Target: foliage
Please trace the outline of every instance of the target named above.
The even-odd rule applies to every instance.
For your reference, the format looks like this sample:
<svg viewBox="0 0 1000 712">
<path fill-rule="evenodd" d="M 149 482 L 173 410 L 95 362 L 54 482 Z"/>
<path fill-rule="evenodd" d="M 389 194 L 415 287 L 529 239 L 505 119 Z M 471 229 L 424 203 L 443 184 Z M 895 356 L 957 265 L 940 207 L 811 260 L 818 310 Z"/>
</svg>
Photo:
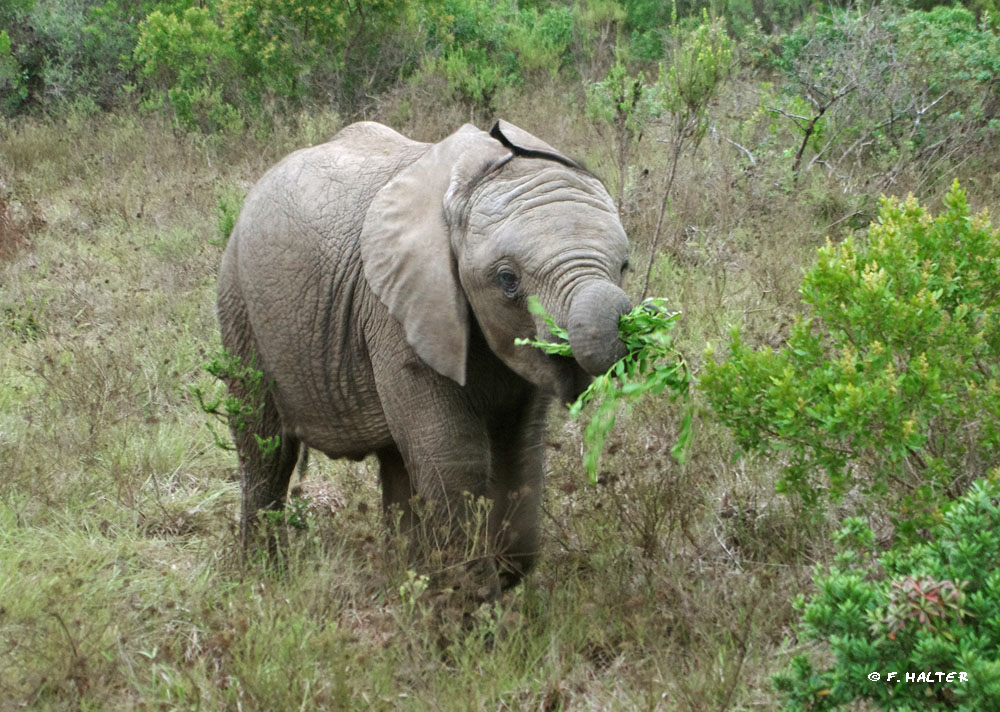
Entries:
<svg viewBox="0 0 1000 712">
<path fill-rule="evenodd" d="M 693 30 L 685 32 L 675 18 L 671 27 L 672 47 L 668 55 L 667 69 L 661 64 L 659 82 L 663 89 L 665 108 L 683 124 L 691 123 L 690 131 L 697 136 L 703 136 L 707 128 L 707 105 L 716 94 L 723 79 L 728 75 L 732 54 L 731 46 L 722 20 L 710 17 L 706 10 L 702 15 L 700 24 Z"/>
<path fill-rule="evenodd" d="M 293 496 L 288 499 L 284 508 L 276 510 L 267 510 L 260 513 L 264 520 L 273 525 L 278 525 L 304 531 L 309 530 L 313 521 L 312 512 L 309 507 L 311 500 L 307 498 Z"/>
<path fill-rule="evenodd" d="M 709 357 L 699 383 L 720 421 L 727 424 L 744 450 L 784 451 L 787 462 L 780 488 L 810 503 L 838 497 L 856 485 L 867 493 L 901 496 L 900 522 L 909 529 L 930 516 L 943 494 L 955 495 L 995 463 L 1000 440 L 1000 281 L 1000 242 L 986 215 L 971 217 L 964 193 L 956 182 L 945 199 L 945 211 L 934 218 L 911 197 L 902 202 L 883 198 L 879 219 L 870 226 L 865 243 L 851 239 L 819 250 L 818 261 L 802 281 L 801 295 L 810 313 L 795 322 L 784 348 L 757 350 L 744 343 L 737 328 L 732 331 L 729 360 L 720 363 Z"/>
<path fill-rule="evenodd" d="M 554 78 L 566 63 L 570 46 L 573 38 L 574 20 L 573 10 L 569 7 L 554 6 L 540 12 L 535 8 L 522 9 L 517 16 L 517 21 L 511 26 L 508 40 L 510 47 L 517 59 L 517 65 L 522 73 L 527 74 L 544 71 L 549 78 Z"/>
<path fill-rule="evenodd" d="M 618 177 L 616 195 L 616 205 L 621 212 L 631 153 L 633 148 L 641 139 L 648 123 L 663 112 L 664 107 L 656 88 L 648 83 L 642 70 L 636 75 L 630 74 L 623 57 L 624 52 L 616 50 L 614 63 L 602 80 L 590 83 L 587 87 L 587 116 L 613 126 L 617 158 Z"/>
<path fill-rule="evenodd" d="M 36 304 L 29 298 L 21 305 L 4 307 L 0 315 L 2 326 L 17 336 L 20 341 L 25 342 L 38 339 L 44 332 L 44 302 Z"/>
<path fill-rule="evenodd" d="M 584 464 L 592 482 L 596 481 L 599 462 L 608 433 L 613 428 L 621 406 L 631 404 L 647 394 L 657 395 L 669 389 L 671 402 L 681 399 L 686 406 L 677 442 L 671 447 L 671 454 L 682 463 L 691 443 L 693 410 L 689 398 L 690 373 L 683 356 L 674 348 L 672 334 L 681 313 L 667 311 L 665 298 L 647 300 L 620 318 L 619 335 L 626 346 L 627 354 L 594 380 L 570 407 L 570 414 L 577 419 L 590 403 L 597 405 L 583 436 L 587 447 Z M 558 326 L 536 298 L 531 298 L 528 304 L 533 314 L 540 315 L 556 340 L 516 339 L 515 344 L 537 347 L 550 354 L 572 357 L 567 331 Z"/>
<path fill-rule="evenodd" d="M 238 219 L 245 197 L 244 193 L 234 188 L 230 187 L 219 191 L 216 210 L 218 233 L 222 245 L 227 241 Z"/>
<path fill-rule="evenodd" d="M 202 7 L 189 7 L 182 12 L 153 12 L 143 21 L 134 53 L 153 106 L 166 95 L 178 123 L 185 128 L 207 131 L 238 128 L 242 120 L 275 100 L 294 103 L 331 96 L 346 98 L 371 89 L 370 84 L 392 76 L 398 67 L 399 57 L 386 61 L 396 49 L 406 52 L 406 41 L 395 34 L 406 18 L 406 3 L 396 0 L 359 3 L 348 0 L 323 4 L 309 0 L 217 0 Z"/>
<path fill-rule="evenodd" d="M 238 128 L 241 124 L 238 110 L 234 103 L 239 89 L 237 55 L 224 30 L 216 23 L 209 10 L 199 7 L 190 7 L 180 15 L 155 11 L 142 22 L 134 56 L 141 69 L 141 76 L 165 92 L 177 123 L 188 129 L 202 128 L 207 131 Z M 153 104 L 160 98 L 154 95 Z"/>
<path fill-rule="evenodd" d="M 264 398 L 269 386 L 263 379 L 263 372 L 255 368 L 252 361 L 247 365 L 242 358 L 223 350 L 205 364 L 205 370 L 220 381 L 229 384 L 238 383 L 240 391 L 246 394 L 244 398 L 233 395 L 232 390 L 209 397 L 200 386 L 191 386 L 189 390 L 203 412 L 224 425 L 235 435 L 241 432 L 258 418 L 264 404 Z M 274 454 L 280 446 L 279 435 L 263 438 L 254 433 L 257 445 L 266 457 Z M 215 444 L 225 450 L 234 450 L 227 436 L 219 434 L 209 420 L 205 425 L 212 434 Z"/>
<path fill-rule="evenodd" d="M 518 78 L 515 58 L 507 49 L 506 40 L 513 9 L 508 3 L 483 3 L 476 0 L 444 0 L 439 6 L 428 5 L 425 19 L 428 24 L 427 47 L 432 50 L 423 60 L 419 69 L 410 80 L 419 84 L 435 74 L 444 77 L 450 96 L 477 105 L 489 105 L 499 88 L 513 84 Z"/>
<path fill-rule="evenodd" d="M 443 80 L 448 96 L 476 107 L 492 108 L 503 91 L 527 81 L 545 81 L 560 74 L 602 75 L 616 53 L 648 66 L 668 55 L 673 66 L 678 27 L 688 33 L 710 12 L 726 19 L 738 37 L 791 26 L 808 11 L 822 5 L 811 0 L 786 0 L 764 4 L 742 0 L 684 0 L 670 4 L 652 0 L 541 0 L 534 2 L 471 0 L 372 1 L 256 0 L 10 0 L 0 9 L 0 31 L 7 32 L 10 48 L 0 39 L 0 75 L 5 113 L 14 114 L 37 105 L 49 112 L 68 102 L 107 109 L 139 97 L 150 107 L 167 106 L 185 129 L 236 128 L 249 117 L 277 109 L 332 101 L 352 110 L 402 78 L 427 87 L 429 77 Z M 904 84 L 919 95 L 920 63 L 941 74 L 959 65 L 980 66 L 990 60 L 995 33 L 975 25 L 975 15 L 960 8 L 936 8 L 929 12 L 903 12 L 887 9 L 858 14 L 834 9 L 782 37 L 773 63 L 792 80 L 787 97 L 803 93 L 795 85 L 804 67 L 869 67 L 866 78 L 890 77 L 894 86 Z M 989 114 L 982 71 L 968 75 L 935 115 L 950 117 L 970 89 Z M 887 117 L 865 106 L 845 111 L 844 132 L 867 110 L 876 126 Z M 902 95 L 887 100 L 892 106 L 911 113 L 926 108 L 935 97 L 930 94 L 909 107 Z M 958 27 L 967 28 L 972 50 L 967 59 L 953 42 Z M 930 63 L 938 47 L 948 55 L 944 63 Z M 981 16 L 994 0 L 973 3 Z M 900 143 L 898 125 L 886 135 Z"/>
<path fill-rule="evenodd" d="M 881 5 L 864 12 L 837 10 L 815 17 L 779 39 L 779 46 L 766 56 L 786 80 L 782 95 L 768 101 L 767 109 L 790 122 L 802 134 L 793 149 L 792 172 L 819 165 L 848 186 L 873 184 L 874 190 L 882 190 L 909 169 L 919 181 L 932 180 L 963 154 L 976 151 L 980 141 L 994 139 L 998 130 L 996 93 L 1000 74 L 1000 38 L 989 26 L 977 25 L 974 14 L 960 7 L 938 7 L 928 12 L 901 12 L 890 5 Z"/>
<path fill-rule="evenodd" d="M 0 10 L 0 30 L 6 29 L 11 43 L 9 60 L 3 59 L 4 51 L 0 40 L 0 88 L 4 85 L 5 64 L 11 65 L 16 80 L 13 85 L 13 95 L 3 92 L 5 113 L 15 114 L 35 104 L 53 112 L 70 104 L 109 109 L 119 104 L 124 87 L 134 81 L 131 53 L 138 37 L 138 22 L 156 8 L 177 6 L 177 0 L 102 0 L 21 0 Z"/>
<path fill-rule="evenodd" d="M 794 603 L 800 615 L 799 637 L 822 643 L 834 656 L 830 663 L 805 654 L 795 657 L 786 671 L 775 677 L 775 686 L 786 695 L 785 711 L 853 709 L 863 699 L 884 710 L 989 710 L 1000 697 L 1000 609 L 1000 540 L 995 536 L 1000 527 L 1000 486 L 996 470 L 990 479 L 975 482 L 964 496 L 947 506 L 939 522 L 933 526 L 927 541 L 891 549 L 872 562 L 872 532 L 858 519 L 847 520 L 839 535 L 844 549 L 832 567 L 818 567 L 813 579 L 817 591 L 807 600 L 800 595 Z M 876 672 L 882 679 L 873 681 L 868 674 Z"/>
<path fill-rule="evenodd" d="M 621 213 L 626 212 L 624 202 L 628 173 L 633 151 L 649 127 L 663 117 L 669 117 L 667 142 L 672 146 L 667 177 L 653 238 L 646 278 L 647 286 L 671 192 L 681 156 L 687 149 L 696 150 L 708 127 L 708 107 L 728 73 L 732 55 L 729 40 L 721 22 L 703 12 L 700 24 L 689 30 L 684 28 L 677 18 L 675 5 L 672 21 L 668 28 L 669 47 L 666 62 L 660 62 L 657 80 L 649 83 L 643 71 L 631 72 L 628 67 L 629 53 L 621 46 L 614 48 L 615 59 L 604 78 L 587 85 L 587 113 L 589 117 L 613 128 L 617 173 L 616 205 Z"/>
<path fill-rule="evenodd" d="M 0 29 L 0 93 L 3 97 L 3 107 L 9 111 L 15 108 L 27 98 L 28 94 L 24 73 L 18 64 L 11 51 L 11 42 L 6 30 Z"/>
<path fill-rule="evenodd" d="M 587 88 L 587 115 L 613 125 L 626 127 L 630 138 L 635 138 L 647 121 L 658 114 L 656 108 L 650 105 L 650 88 L 645 79 L 644 73 L 640 71 L 636 76 L 630 75 L 623 57 L 620 51 L 604 79 L 590 83 Z"/>
<path fill-rule="evenodd" d="M 266 98 L 268 94 L 298 100 L 308 96 L 340 96 L 371 87 L 358 84 L 374 73 L 377 80 L 386 78 L 376 70 L 388 57 L 387 48 L 402 40 L 394 33 L 406 16 L 407 3 L 400 0 L 370 0 L 364 3 L 341 0 L 320 3 L 314 0 L 218 0 L 221 22 L 239 58 L 239 64 L 255 96 Z M 393 62 L 388 69 L 390 75 L 396 68 Z"/>
<path fill-rule="evenodd" d="M 484 2 L 480 0 L 444 0 L 440 3 L 427 3 L 424 8 L 424 20 L 428 26 L 427 46 L 431 50 L 412 79 L 416 83 L 424 83 L 429 76 L 438 75 L 444 78 L 451 96 L 470 105 L 491 108 L 498 91 L 519 84 L 528 76 L 541 73 L 550 78 L 556 75 L 566 62 L 573 35 L 575 16 L 570 8 L 557 5 L 543 9 L 535 7 L 520 8 L 513 2 Z"/>
</svg>

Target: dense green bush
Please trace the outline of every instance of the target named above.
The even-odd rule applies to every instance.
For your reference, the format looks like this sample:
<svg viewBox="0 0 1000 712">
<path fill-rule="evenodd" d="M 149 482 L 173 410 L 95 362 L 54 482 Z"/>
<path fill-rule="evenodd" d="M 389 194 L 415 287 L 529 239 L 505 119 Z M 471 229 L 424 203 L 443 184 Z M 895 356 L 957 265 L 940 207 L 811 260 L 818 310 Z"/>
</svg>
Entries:
<svg viewBox="0 0 1000 712">
<path fill-rule="evenodd" d="M 137 88 L 150 105 L 168 104 L 183 126 L 209 128 L 233 123 L 232 109 L 244 117 L 274 103 L 334 102 L 354 107 L 402 78 L 413 77 L 419 83 L 432 76 L 441 79 L 454 99 L 489 108 L 498 92 L 527 80 L 543 80 L 566 70 L 591 78 L 590 64 L 603 74 L 617 46 L 633 63 L 648 64 L 662 60 L 671 44 L 671 26 L 695 27 L 706 9 L 725 19 L 736 36 L 783 30 L 773 64 L 792 81 L 787 97 L 802 95 L 802 87 L 795 84 L 812 67 L 870 66 L 868 77 L 888 77 L 909 87 L 928 68 L 931 88 L 940 76 L 961 81 L 932 114 L 939 118 L 961 112 L 963 118 L 989 122 L 995 110 L 982 90 L 996 77 L 996 33 L 976 23 L 976 15 L 961 8 L 938 8 L 926 13 L 885 9 L 859 14 L 834 10 L 796 28 L 794 23 L 825 4 L 810 0 L 786 0 L 764 4 L 742 0 L 682 0 L 672 3 L 649 0 L 424 0 L 414 3 L 392 0 L 318 2 L 309 0 L 9 0 L 0 6 L 0 29 L 10 41 L 0 40 L 0 80 L 4 113 L 12 114 L 34 106 L 49 110 L 67 102 L 106 109 L 128 100 Z M 906 96 L 889 93 L 892 127 L 884 132 L 893 146 L 900 142 L 906 118 L 925 110 L 944 90 L 933 88 L 908 104 Z M 868 104 L 844 117 L 845 131 L 867 112 L 876 127 L 888 117 Z M 899 77 L 868 56 L 872 51 L 898 59 Z M 979 0 L 970 4 L 981 15 L 994 0 Z M 864 42 L 880 27 L 888 42 Z M 842 61 L 847 54 L 856 55 L 856 63 Z"/>
<path fill-rule="evenodd" d="M 134 55 L 141 68 L 142 80 L 155 89 L 147 103 L 151 106 L 159 105 L 163 97 L 156 89 L 164 92 L 178 124 L 187 128 L 214 130 L 221 128 L 236 128 L 241 120 L 235 104 L 241 85 L 239 78 L 239 66 L 235 48 L 223 29 L 217 24 L 208 9 L 191 7 L 179 16 L 154 10 L 142 23 L 140 36 Z"/>
<path fill-rule="evenodd" d="M 443 77 L 452 96 L 460 100 L 488 106 L 496 92 L 503 87 L 511 85 L 519 79 L 516 58 L 508 46 L 509 21 L 513 15 L 513 7 L 506 3 L 484 3 L 477 0 L 444 0 L 439 7 L 429 7 L 426 16 L 429 26 L 428 47 L 431 51 L 422 61 L 420 69 L 413 78 L 418 84 L 435 74 Z"/>
<path fill-rule="evenodd" d="M 2 108 L 5 113 L 14 109 L 27 98 L 27 91 L 24 74 L 11 50 L 11 39 L 5 30 L 0 29 L 0 95 L 2 95 Z"/>
<path fill-rule="evenodd" d="M 140 66 L 149 105 L 156 106 L 166 98 L 178 123 L 187 128 L 234 128 L 247 116 L 276 101 L 299 103 L 309 100 L 348 100 L 393 77 L 404 58 L 398 54 L 409 46 L 397 29 L 405 24 L 407 4 L 397 0 L 357 3 L 346 1 L 327 3 L 302 0 L 219 0 L 204 7 L 190 7 L 182 12 L 153 12 L 143 21 L 134 55 Z"/>
<path fill-rule="evenodd" d="M 896 519 L 906 533 L 932 516 L 943 495 L 955 496 L 997 463 L 1000 435 L 1000 240 L 986 215 L 971 217 L 963 190 L 956 183 L 945 199 L 945 211 L 934 218 L 912 198 L 902 202 L 884 198 L 878 220 L 870 226 L 866 241 L 852 239 L 820 249 L 817 264 L 805 276 L 800 290 L 809 314 L 795 323 L 784 347 L 776 351 L 749 347 L 734 328 L 727 361 L 707 360 L 700 384 L 718 418 L 727 425 L 745 450 L 784 451 L 785 463 L 781 488 L 813 504 L 838 497 L 857 485 L 863 492 L 888 495 L 901 506 Z"/>
<path fill-rule="evenodd" d="M 141 19 L 151 12 L 190 4 L 177 0 L 18 0 L 0 4 L 0 31 L 6 31 L 11 44 L 6 52 L 0 39 L 0 89 L 4 113 L 13 114 L 35 105 L 52 112 L 67 104 L 109 109 L 121 103 L 123 89 L 134 82 L 135 76 L 131 55 L 138 38 L 138 26 Z"/>
<path fill-rule="evenodd" d="M 572 8 L 556 4 L 546 7 L 529 6 L 521 8 L 514 2 L 487 3 L 480 0 L 445 0 L 424 3 L 421 13 L 423 23 L 428 29 L 426 41 L 428 52 L 412 80 L 420 84 L 433 74 L 444 78 L 451 97 L 460 101 L 489 108 L 498 92 L 505 88 L 515 86 L 532 75 L 551 79 L 568 63 L 577 17 Z"/>
<path fill-rule="evenodd" d="M 838 536 L 844 548 L 833 567 L 817 569 L 814 580 L 817 591 L 807 600 L 800 595 L 795 604 L 800 613 L 799 637 L 805 640 L 823 642 L 833 655 L 833 660 L 803 655 L 795 657 L 787 670 L 775 678 L 776 686 L 785 694 L 787 711 L 854 709 L 861 699 L 883 710 L 961 710 L 972 712 L 994 709 L 1000 694 L 1000 557 L 1000 484 L 994 471 L 992 479 L 975 482 L 966 495 L 949 505 L 927 540 L 912 547 L 895 548 L 872 561 L 873 534 L 860 519 L 849 519 Z"/>
</svg>

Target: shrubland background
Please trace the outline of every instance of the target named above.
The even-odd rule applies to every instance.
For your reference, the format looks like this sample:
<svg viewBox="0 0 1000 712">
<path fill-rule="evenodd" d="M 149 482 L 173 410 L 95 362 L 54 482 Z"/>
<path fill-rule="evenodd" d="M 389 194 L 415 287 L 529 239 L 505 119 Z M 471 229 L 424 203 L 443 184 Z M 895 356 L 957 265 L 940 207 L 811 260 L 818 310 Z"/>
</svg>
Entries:
<svg viewBox="0 0 1000 712">
<path fill-rule="evenodd" d="M 1000 45 L 992 0 L 934 8 L 932 3 L 729 2 L 398 0 L 311 2 L 307 0 L 2 0 L 0 18 L 0 708 L 21 709 L 817 709 L 836 708 L 986 709 L 1000 696 L 996 467 L 1000 281 L 996 232 L 979 211 L 1000 204 Z M 375 465 L 314 461 L 290 506 L 291 542 L 281 571 L 242 559 L 235 523 L 239 500 L 235 456 L 217 447 L 190 388 L 218 389 L 203 367 L 219 347 L 214 305 L 216 265 L 244 194 L 269 165 L 292 149 L 324 141 L 352 119 L 377 119 L 418 140 L 437 141 L 468 120 L 484 128 L 501 116 L 583 160 L 615 196 L 634 249 L 628 293 L 666 296 L 681 312 L 676 341 L 702 385 L 695 389 L 696 439 L 683 466 L 668 456 L 681 422 L 679 406 L 650 399 L 619 415 L 593 486 L 582 470 L 580 424 L 554 415 L 549 434 L 545 548 L 539 568 L 525 584 L 463 626 L 447 626 L 423 582 L 383 540 Z M 969 670 L 971 683 L 899 686 L 868 682 L 868 671 Z M 920 202 L 879 204 L 879 196 L 910 194 Z"/>
</svg>

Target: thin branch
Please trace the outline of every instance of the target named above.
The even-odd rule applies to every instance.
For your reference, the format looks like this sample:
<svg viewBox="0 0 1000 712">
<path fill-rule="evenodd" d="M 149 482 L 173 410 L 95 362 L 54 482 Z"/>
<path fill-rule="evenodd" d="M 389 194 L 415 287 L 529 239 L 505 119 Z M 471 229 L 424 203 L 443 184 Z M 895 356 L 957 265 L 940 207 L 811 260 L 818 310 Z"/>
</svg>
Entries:
<svg viewBox="0 0 1000 712">
<path fill-rule="evenodd" d="M 79 659 L 80 655 L 72 635 L 63 619 L 58 612 L 50 611 L 49 615 L 56 619 L 66 636 L 71 648 L 74 658 L 75 659 Z"/>
<path fill-rule="evenodd" d="M 789 113 L 782 109 L 773 107 L 765 107 L 766 111 L 783 116 L 797 122 L 802 121 L 807 123 L 811 120 L 807 117 Z"/>
<path fill-rule="evenodd" d="M 735 142 L 728 138 L 724 137 L 726 141 L 735 147 L 741 150 L 747 157 L 750 161 L 751 165 L 756 166 L 756 162 L 754 157 L 752 153 L 745 147 Z"/>
<path fill-rule="evenodd" d="M 920 118 L 928 111 L 945 98 L 951 94 L 952 90 L 949 89 L 939 97 L 932 102 L 928 105 L 923 108 L 916 111 L 917 116 L 915 120 L 915 124 L 919 124 Z"/>
<path fill-rule="evenodd" d="M 818 108 L 818 112 L 809 122 L 804 130 L 804 136 L 794 159 L 792 169 L 792 174 L 797 174 L 807 145 L 815 130 L 817 122 L 822 118 L 828 106 Z"/>
<path fill-rule="evenodd" d="M 667 207 L 669 203 L 669 198 L 676 175 L 680 155 L 687 136 L 690 121 L 689 119 L 677 133 L 677 139 L 674 143 L 674 149 L 671 161 L 671 170 L 658 212 L 657 220 L 650 248 L 650 254 L 645 275 L 642 293 L 639 299 L 640 303 L 646 298 L 657 248 Z"/>
<path fill-rule="evenodd" d="M 840 218 L 829 224 L 823 228 L 824 231 L 829 230 L 843 222 L 857 216 L 864 215 L 863 211 L 857 210 L 858 211 L 853 211 Z"/>
</svg>

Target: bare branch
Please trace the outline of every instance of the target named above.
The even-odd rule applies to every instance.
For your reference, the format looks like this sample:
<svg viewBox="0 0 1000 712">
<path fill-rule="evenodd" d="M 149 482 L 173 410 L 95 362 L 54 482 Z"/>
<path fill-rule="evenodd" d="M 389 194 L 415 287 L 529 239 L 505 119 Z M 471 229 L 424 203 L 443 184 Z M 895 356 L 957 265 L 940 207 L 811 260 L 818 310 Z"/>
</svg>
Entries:
<svg viewBox="0 0 1000 712">
<path fill-rule="evenodd" d="M 795 121 L 802 121 L 807 123 L 811 120 L 807 117 L 789 113 L 782 109 L 771 107 L 765 107 L 766 110 L 772 113 L 780 115 Z"/>
<path fill-rule="evenodd" d="M 756 161 L 752 153 L 745 147 L 740 144 L 735 142 L 728 138 L 724 137 L 726 141 L 735 147 L 741 150 L 747 157 L 750 161 L 751 165 L 756 166 Z"/>
</svg>

